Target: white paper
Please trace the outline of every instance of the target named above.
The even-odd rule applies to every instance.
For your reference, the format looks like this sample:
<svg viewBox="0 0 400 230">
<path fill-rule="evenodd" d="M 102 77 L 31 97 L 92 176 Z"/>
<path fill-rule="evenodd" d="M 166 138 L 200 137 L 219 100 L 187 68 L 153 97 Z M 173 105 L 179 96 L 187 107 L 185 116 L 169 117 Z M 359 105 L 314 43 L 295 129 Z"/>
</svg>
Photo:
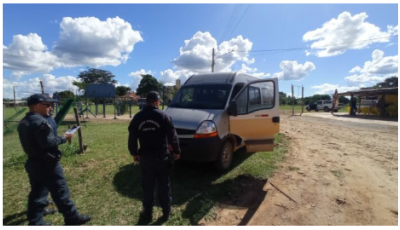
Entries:
<svg viewBox="0 0 400 230">
<path fill-rule="evenodd" d="M 75 126 L 73 127 L 66 132 L 68 134 L 73 134 L 81 127 L 79 126 Z"/>
</svg>

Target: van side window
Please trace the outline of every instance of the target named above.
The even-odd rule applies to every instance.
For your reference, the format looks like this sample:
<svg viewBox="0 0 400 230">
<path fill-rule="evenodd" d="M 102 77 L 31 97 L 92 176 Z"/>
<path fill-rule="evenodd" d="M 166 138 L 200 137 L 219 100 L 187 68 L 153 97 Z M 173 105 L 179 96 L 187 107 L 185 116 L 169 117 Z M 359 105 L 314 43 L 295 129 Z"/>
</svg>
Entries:
<svg viewBox="0 0 400 230">
<path fill-rule="evenodd" d="M 263 109 L 269 109 L 274 107 L 275 96 L 275 87 L 273 82 L 267 81 L 269 82 L 263 82 L 253 83 L 248 86 L 238 95 L 236 99 L 237 111 L 238 115 L 241 115 L 251 113 L 251 112 Z"/>
<path fill-rule="evenodd" d="M 269 82 L 264 82 L 254 83 L 249 85 L 249 102 L 248 113 L 259 110 L 264 109 L 269 109 L 274 107 L 274 97 L 275 93 L 274 84 L 275 83 L 267 81 Z"/>
<path fill-rule="evenodd" d="M 256 87 L 250 86 L 249 89 L 249 105 L 254 105 L 261 104 L 261 96 L 260 89 Z"/>
</svg>

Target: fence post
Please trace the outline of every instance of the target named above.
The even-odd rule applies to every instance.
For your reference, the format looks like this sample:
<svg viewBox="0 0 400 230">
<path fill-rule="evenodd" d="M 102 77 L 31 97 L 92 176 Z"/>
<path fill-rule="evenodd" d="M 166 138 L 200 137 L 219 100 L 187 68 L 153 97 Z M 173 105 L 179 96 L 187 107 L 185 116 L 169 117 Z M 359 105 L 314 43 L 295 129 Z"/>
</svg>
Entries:
<svg viewBox="0 0 400 230">
<path fill-rule="evenodd" d="M 84 151 L 82 136 L 82 127 L 80 127 L 78 130 L 79 146 L 80 152 L 78 153 L 83 153 Z M 81 126 L 78 114 L 77 109 L 78 108 L 74 108 L 74 112 L 76 120 L 78 126 Z"/>
</svg>

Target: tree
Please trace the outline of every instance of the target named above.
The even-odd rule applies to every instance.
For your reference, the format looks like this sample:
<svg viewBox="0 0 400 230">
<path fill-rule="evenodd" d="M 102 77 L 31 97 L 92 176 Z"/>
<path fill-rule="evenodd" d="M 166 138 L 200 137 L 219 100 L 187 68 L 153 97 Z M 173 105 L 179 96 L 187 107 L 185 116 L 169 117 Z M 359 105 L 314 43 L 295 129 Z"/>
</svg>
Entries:
<svg viewBox="0 0 400 230">
<path fill-rule="evenodd" d="M 391 77 L 390 77 L 386 79 L 382 82 L 378 83 L 371 88 L 389 88 L 398 87 L 398 78 L 397 76 L 393 76 Z"/>
<path fill-rule="evenodd" d="M 74 80 L 73 85 L 77 86 L 80 90 L 85 90 L 87 85 L 90 84 L 114 84 L 118 82 L 114 79 L 112 79 L 116 77 L 110 71 L 92 68 L 89 68 L 85 71 L 83 71 L 79 73 L 78 78 L 82 80 L 80 81 L 75 81 Z"/>
<path fill-rule="evenodd" d="M 75 96 L 73 92 L 68 90 L 64 90 L 66 91 L 56 92 L 55 91 L 53 95 L 55 94 L 59 94 L 57 95 L 61 98 L 74 98 Z"/>
<path fill-rule="evenodd" d="M 128 91 L 132 90 L 131 89 L 130 87 L 123 86 L 119 86 L 117 87 L 116 88 L 116 92 L 117 96 L 122 96 L 127 95 Z"/>
<path fill-rule="evenodd" d="M 287 99 L 288 101 L 287 97 L 287 94 L 286 94 L 283 92 L 279 92 L 279 101 L 280 105 L 284 105 L 288 104 Z"/>
<path fill-rule="evenodd" d="M 146 75 L 142 75 L 142 80 L 141 80 L 136 93 L 142 97 L 144 97 L 146 96 L 148 92 L 153 91 L 157 91 L 157 92 L 162 88 L 161 84 L 157 81 L 158 80 L 151 75 L 147 74 Z"/>
<path fill-rule="evenodd" d="M 344 96 L 340 96 L 339 99 L 339 103 L 345 104 L 349 104 L 350 100 L 351 99 L 349 99 Z"/>
</svg>

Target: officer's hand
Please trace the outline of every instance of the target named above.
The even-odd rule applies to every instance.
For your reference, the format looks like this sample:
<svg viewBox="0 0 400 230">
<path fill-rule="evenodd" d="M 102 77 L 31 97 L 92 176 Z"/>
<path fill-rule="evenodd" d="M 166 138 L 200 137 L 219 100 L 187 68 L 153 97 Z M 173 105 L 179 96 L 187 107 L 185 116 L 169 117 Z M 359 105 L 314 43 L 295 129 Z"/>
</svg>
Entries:
<svg viewBox="0 0 400 230">
<path fill-rule="evenodd" d="M 135 163 L 139 163 L 140 161 L 140 157 L 138 156 L 133 156 L 133 159 Z"/>
<path fill-rule="evenodd" d="M 71 142 L 73 135 L 73 134 L 66 133 L 65 132 L 64 137 L 66 137 L 66 139 L 70 142 Z"/>
<path fill-rule="evenodd" d="M 178 160 L 180 158 L 180 154 L 176 154 L 174 153 L 173 155 L 175 160 Z"/>
</svg>

